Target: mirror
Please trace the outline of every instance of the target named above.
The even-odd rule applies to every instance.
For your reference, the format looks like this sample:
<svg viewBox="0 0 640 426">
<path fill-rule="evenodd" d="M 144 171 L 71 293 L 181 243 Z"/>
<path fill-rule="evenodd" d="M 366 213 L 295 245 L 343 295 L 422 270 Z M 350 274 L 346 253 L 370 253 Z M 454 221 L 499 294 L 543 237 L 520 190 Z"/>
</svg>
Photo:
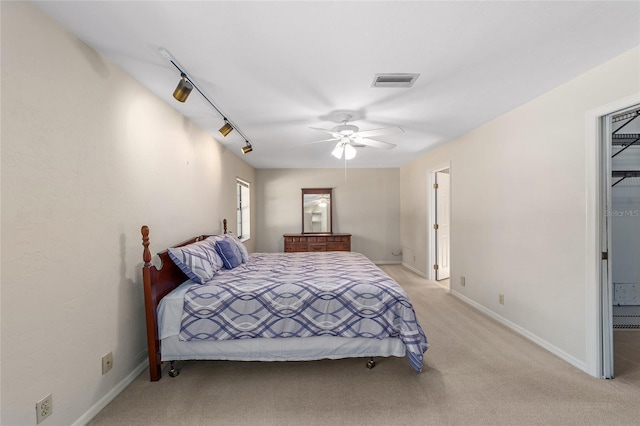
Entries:
<svg viewBox="0 0 640 426">
<path fill-rule="evenodd" d="M 302 233 L 332 233 L 332 188 L 318 188 L 308 189 L 302 188 Z"/>
</svg>

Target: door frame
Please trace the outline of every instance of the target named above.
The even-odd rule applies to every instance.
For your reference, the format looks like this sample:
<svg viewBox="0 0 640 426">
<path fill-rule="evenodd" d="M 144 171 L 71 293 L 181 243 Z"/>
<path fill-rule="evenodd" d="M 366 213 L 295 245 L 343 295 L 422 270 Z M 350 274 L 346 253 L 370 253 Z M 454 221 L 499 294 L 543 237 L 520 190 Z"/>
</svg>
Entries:
<svg viewBox="0 0 640 426">
<path fill-rule="evenodd" d="M 434 188 L 436 181 L 436 173 L 446 169 L 449 170 L 450 183 L 449 188 L 449 203 L 452 204 L 452 188 L 453 182 L 451 160 L 429 170 L 427 180 L 427 197 L 428 202 L 427 227 L 428 248 L 427 271 L 428 269 L 427 278 L 436 282 L 436 273 L 432 266 L 437 263 L 436 242 L 436 233 L 434 227 L 436 219 L 436 192 Z M 450 236 L 451 234 L 451 209 L 449 209 L 449 216 Z M 450 246 L 450 260 L 451 258 L 451 244 Z M 445 289 L 450 290 L 450 287 Z"/>
<path fill-rule="evenodd" d="M 603 315 L 602 308 L 611 290 L 604 278 L 608 265 L 602 258 L 602 253 L 606 247 L 606 242 L 603 237 L 606 231 L 605 213 L 608 206 L 604 186 L 609 180 L 604 154 L 606 141 L 604 131 L 603 118 L 609 115 L 628 108 L 640 103 L 640 92 L 587 111 L 585 136 L 586 150 L 586 239 L 585 261 L 586 307 L 586 356 L 585 365 L 587 373 L 597 378 L 607 378 L 609 368 L 604 365 L 612 351 L 611 343 L 605 343 L 604 329 L 612 326 L 612 319 L 608 313 Z"/>
</svg>

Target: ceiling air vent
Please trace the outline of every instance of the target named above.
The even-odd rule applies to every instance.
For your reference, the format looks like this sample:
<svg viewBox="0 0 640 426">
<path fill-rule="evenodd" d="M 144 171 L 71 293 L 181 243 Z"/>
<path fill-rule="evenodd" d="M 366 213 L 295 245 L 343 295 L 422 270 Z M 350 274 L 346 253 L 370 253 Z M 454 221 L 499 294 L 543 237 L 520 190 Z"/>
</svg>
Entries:
<svg viewBox="0 0 640 426">
<path fill-rule="evenodd" d="M 411 87 L 418 78 L 420 74 L 404 73 L 387 73 L 385 74 L 376 74 L 372 83 L 372 87 L 383 87 L 400 88 L 404 88 Z"/>
</svg>

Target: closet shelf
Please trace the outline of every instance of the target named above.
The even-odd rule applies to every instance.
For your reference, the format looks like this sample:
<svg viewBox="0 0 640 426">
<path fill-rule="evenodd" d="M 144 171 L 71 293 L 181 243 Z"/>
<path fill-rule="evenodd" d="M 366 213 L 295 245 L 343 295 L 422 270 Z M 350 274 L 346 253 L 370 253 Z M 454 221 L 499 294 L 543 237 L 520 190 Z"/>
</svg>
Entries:
<svg viewBox="0 0 640 426">
<path fill-rule="evenodd" d="M 612 171 L 612 177 L 622 177 L 627 178 L 640 177 L 640 170 L 618 170 L 616 171 Z"/>
<path fill-rule="evenodd" d="M 636 143 L 640 140 L 640 134 L 636 133 L 629 134 L 612 134 L 612 146 L 623 146 L 632 145 Z"/>
<path fill-rule="evenodd" d="M 615 123 L 617 122 L 626 121 L 612 133 L 611 142 L 612 147 L 619 147 L 621 148 L 611 155 L 612 159 L 626 151 L 627 149 L 640 146 L 640 133 L 619 133 L 622 129 L 640 117 L 640 109 L 635 109 L 635 110 L 613 117 L 611 121 Z M 616 170 L 612 172 L 612 178 L 617 178 L 619 179 L 612 184 L 612 188 L 626 179 L 640 178 L 640 170 Z M 635 179 L 633 183 L 635 184 Z"/>
<path fill-rule="evenodd" d="M 640 178 L 640 170 L 618 170 L 616 171 L 612 171 L 612 177 L 615 178 L 621 178 L 614 183 L 613 182 L 612 187 L 616 186 L 619 183 L 628 178 Z"/>
</svg>

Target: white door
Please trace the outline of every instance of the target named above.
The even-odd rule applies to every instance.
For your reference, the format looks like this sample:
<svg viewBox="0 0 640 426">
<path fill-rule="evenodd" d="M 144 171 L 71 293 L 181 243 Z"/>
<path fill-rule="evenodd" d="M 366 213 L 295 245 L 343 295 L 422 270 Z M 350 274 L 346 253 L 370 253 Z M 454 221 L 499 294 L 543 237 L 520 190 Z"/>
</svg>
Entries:
<svg viewBox="0 0 640 426">
<path fill-rule="evenodd" d="M 435 229 L 436 239 L 436 257 L 437 261 L 436 280 L 448 279 L 450 275 L 450 181 L 449 170 L 436 172 L 436 224 Z"/>
</svg>

